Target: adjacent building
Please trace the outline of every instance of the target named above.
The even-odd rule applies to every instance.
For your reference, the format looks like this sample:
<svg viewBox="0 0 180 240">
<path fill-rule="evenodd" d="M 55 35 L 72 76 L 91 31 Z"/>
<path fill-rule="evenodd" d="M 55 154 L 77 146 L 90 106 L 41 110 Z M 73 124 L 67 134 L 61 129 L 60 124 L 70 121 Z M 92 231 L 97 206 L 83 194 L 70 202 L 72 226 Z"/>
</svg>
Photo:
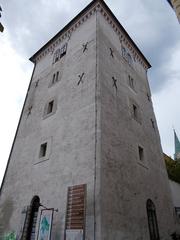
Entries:
<svg viewBox="0 0 180 240">
<path fill-rule="evenodd" d="M 176 14 L 179 21 L 180 23 L 180 0 L 167 0 L 172 8 L 173 8 Z"/>
<path fill-rule="evenodd" d="M 19 239 L 48 239 L 109 240 L 168 239 L 175 230 L 174 212 L 165 164 L 163 158 L 159 135 L 151 99 L 151 94 L 148 82 L 147 74 L 150 64 L 103 0 L 94 0 L 48 42 L 29 59 L 34 63 L 34 68 L 6 170 L 0 191 L 0 228 L 1 236 L 15 236 Z"/>
</svg>

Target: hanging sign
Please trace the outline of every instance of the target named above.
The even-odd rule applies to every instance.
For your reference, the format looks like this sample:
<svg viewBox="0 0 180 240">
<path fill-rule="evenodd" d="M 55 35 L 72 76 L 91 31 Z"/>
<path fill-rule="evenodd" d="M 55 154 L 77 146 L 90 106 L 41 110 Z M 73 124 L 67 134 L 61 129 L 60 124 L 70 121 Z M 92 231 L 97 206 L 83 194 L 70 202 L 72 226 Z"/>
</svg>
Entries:
<svg viewBox="0 0 180 240">
<path fill-rule="evenodd" d="M 38 240 L 50 240 L 51 234 L 52 223 L 53 217 L 53 209 L 42 209 L 41 212 L 39 225 L 38 236 Z"/>
</svg>

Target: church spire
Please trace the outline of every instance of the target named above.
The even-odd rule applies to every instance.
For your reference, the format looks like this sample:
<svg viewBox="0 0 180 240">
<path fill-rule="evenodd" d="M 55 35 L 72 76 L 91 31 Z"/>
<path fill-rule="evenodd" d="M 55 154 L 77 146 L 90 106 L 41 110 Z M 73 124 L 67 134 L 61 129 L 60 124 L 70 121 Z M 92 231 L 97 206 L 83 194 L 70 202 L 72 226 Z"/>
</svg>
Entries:
<svg viewBox="0 0 180 240">
<path fill-rule="evenodd" d="M 175 147 L 175 151 L 174 158 L 175 160 L 180 159 L 180 142 L 174 129 L 174 137 Z"/>
</svg>

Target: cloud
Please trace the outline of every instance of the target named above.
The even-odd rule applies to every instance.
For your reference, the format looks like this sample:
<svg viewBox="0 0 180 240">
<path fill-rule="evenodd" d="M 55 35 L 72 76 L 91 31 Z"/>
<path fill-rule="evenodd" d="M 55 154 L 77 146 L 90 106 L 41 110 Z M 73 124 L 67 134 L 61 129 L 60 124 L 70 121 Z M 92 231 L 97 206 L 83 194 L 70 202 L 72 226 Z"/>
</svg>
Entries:
<svg viewBox="0 0 180 240">
<path fill-rule="evenodd" d="M 119 1 L 107 0 L 107 3 L 130 35 L 152 65 L 153 68 L 149 71 L 150 80 L 150 84 L 153 91 L 159 91 L 164 87 L 168 79 L 163 70 L 164 61 L 168 65 L 168 60 L 171 56 L 171 48 L 178 40 L 180 36 L 176 33 L 180 30 L 174 13 L 166 1 L 136 0 L 132 1 L 130 7 L 128 1 L 120 0 Z M 44 0 L 19 1 L 13 0 L 10 2 L 4 0 L 3 7 L 4 10 L 3 15 L 5 19 L 6 29 L 9 33 L 11 42 L 14 48 L 22 55 L 28 59 L 32 55 L 50 39 L 89 3 L 89 0 L 74 1 L 72 0 L 63 0 L 59 1 L 55 0 L 48 1 Z"/>
<path fill-rule="evenodd" d="M 179 137 L 180 137 L 180 126 L 179 122 L 180 122 L 179 100 L 180 78 L 179 63 L 180 55 L 180 51 L 177 51 L 177 49 L 180 49 L 180 40 L 172 49 L 172 54 L 170 60 L 169 58 L 169 63 L 168 68 L 164 67 L 164 71 L 167 76 L 169 80 L 166 85 L 166 88 L 163 89 L 159 92 L 154 94 L 153 97 L 154 107 L 161 135 L 161 139 L 163 150 L 168 154 L 172 156 L 173 156 L 174 150 L 174 146 L 173 133 L 172 128 L 174 127 L 175 128 L 177 132 Z"/>
<path fill-rule="evenodd" d="M 0 98 L 1 106 L 0 133 L 1 131 L 0 140 L 1 151 L 0 172 L 0 181 L 1 183 L 2 176 L 5 169 L 5 164 L 8 158 L 11 146 L 20 114 L 20 113 L 25 96 L 32 69 L 32 64 L 29 62 L 24 60 L 24 58 L 17 54 L 17 53 L 13 48 L 9 40 L 7 32 L 0 40 L 1 49 L 0 60 L 1 71 L 0 72 L 1 79 Z"/>
<path fill-rule="evenodd" d="M 31 56 L 35 52 L 51 38 L 66 24 L 71 20 L 72 16 L 77 14 L 82 5 L 85 6 L 88 1 L 83 1 L 79 3 L 75 1 L 65 0 L 58 1 L 54 0 L 48 1 L 42 0 L 38 1 L 34 0 L 28 1 L 20 1 L 13 0 L 9 1 L 5 1 L 2 5 L 3 5 L 4 13 L 3 12 L 6 30 L 9 32 L 10 37 L 13 47 L 23 55 L 27 57 Z"/>
<path fill-rule="evenodd" d="M 179 25 L 176 17 L 174 13 L 166 1 L 138 0 L 133 0 L 130 5 L 128 1 L 121 0 L 116 3 L 110 0 L 106 2 L 108 2 L 117 17 L 135 42 L 148 60 L 151 62 L 152 68 L 149 72 L 150 82 L 151 88 L 153 92 L 161 90 L 165 85 L 169 78 L 164 74 L 164 70 L 163 66 L 168 63 L 168 61 L 171 57 L 171 51 L 174 45 L 179 40 L 180 36 L 178 33 L 179 31 Z"/>
</svg>

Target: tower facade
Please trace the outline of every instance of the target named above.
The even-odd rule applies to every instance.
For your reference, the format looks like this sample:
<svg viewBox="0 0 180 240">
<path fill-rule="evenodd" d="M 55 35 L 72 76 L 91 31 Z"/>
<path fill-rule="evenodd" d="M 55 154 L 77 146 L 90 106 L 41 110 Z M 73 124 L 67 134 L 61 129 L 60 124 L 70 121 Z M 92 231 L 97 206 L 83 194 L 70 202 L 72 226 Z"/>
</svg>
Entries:
<svg viewBox="0 0 180 240">
<path fill-rule="evenodd" d="M 150 65 L 146 59 L 108 7 L 102 0 L 94 0 L 66 26 L 34 55 L 30 59 L 34 64 L 34 69 L 19 123 L 1 188 L 0 203 L 0 214 L 1 236 L 10 234 L 20 239 L 59 239 L 113 240 L 125 239 L 129 240 L 140 239 L 169 239 L 171 234 L 174 230 L 173 209 L 158 131 L 151 101 L 151 95 L 147 78 L 147 71 Z"/>
</svg>

